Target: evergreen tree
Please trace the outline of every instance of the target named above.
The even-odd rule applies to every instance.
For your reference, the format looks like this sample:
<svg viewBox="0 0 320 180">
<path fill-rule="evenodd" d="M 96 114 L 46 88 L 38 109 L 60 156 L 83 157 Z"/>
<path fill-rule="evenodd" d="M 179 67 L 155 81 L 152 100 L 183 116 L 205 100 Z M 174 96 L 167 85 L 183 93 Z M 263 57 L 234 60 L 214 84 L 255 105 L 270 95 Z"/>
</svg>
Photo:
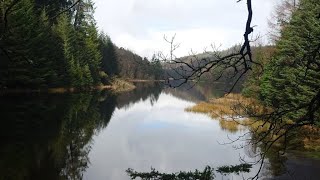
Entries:
<svg viewBox="0 0 320 180">
<path fill-rule="evenodd" d="M 119 58 L 116 52 L 118 49 L 107 35 L 98 35 L 96 24 L 93 16 L 94 10 L 94 3 L 90 0 L 51 0 L 47 1 L 41 0 L 20 0 L 12 2 L 6 1 L 0 3 L 0 10 L 2 14 L 12 5 L 13 9 L 7 15 L 7 25 L 0 21 L 0 88 L 31 88 L 36 89 L 40 88 L 61 87 L 76 87 L 82 89 L 86 89 L 101 83 L 107 83 L 110 77 L 118 75 L 129 78 L 148 79 L 154 79 L 155 66 L 159 69 L 159 65 L 152 63 L 129 51 L 123 51 Z M 2 16 L 1 14 L 0 19 L 4 20 Z"/>
<path fill-rule="evenodd" d="M 97 30 L 95 21 L 93 17 L 94 10 L 93 6 L 93 2 L 90 0 L 83 0 L 78 3 L 75 8 L 74 16 L 72 17 L 74 22 L 73 25 L 76 32 L 76 36 L 77 40 L 74 43 L 75 48 L 74 50 L 80 63 L 81 67 L 89 66 L 94 85 L 95 84 L 100 84 L 100 79 L 99 74 L 101 58 L 101 54 L 99 50 L 99 43 Z"/>
<path fill-rule="evenodd" d="M 309 104 L 320 90 L 320 56 L 319 52 L 320 44 L 320 20 L 319 16 L 320 8 L 320 1 L 316 0 L 301 0 L 299 6 L 292 16 L 291 20 L 281 32 L 281 37 L 277 44 L 277 49 L 276 54 L 267 67 L 262 79 L 261 90 L 261 99 L 268 105 L 276 109 L 284 110 L 297 109 L 292 111 L 286 117 L 292 120 L 297 120 L 308 111 L 307 107 L 301 108 L 304 104 Z M 319 110 L 314 118 L 319 120 Z"/>
<path fill-rule="evenodd" d="M 51 31 L 47 21 L 46 13 L 43 10 L 39 18 L 36 16 L 33 0 L 23 0 L 17 5 L 17 9 L 13 15 L 9 17 L 10 25 L 10 30 L 2 40 L 9 52 L 12 52 L 6 62 L 3 69 L 1 68 L 2 75 L 1 80 L 7 87 L 17 87 L 22 86 L 31 88 L 52 85 L 56 85 L 59 80 L 59 76 L 57 72 L 56 66 L 61 58 L 61 54 L 59 52 L 54 54 L 52 52 L 56 51 L 55 43 L 55 38 Z"/>
<path fill-rule="evenodd" d="M 103 33 L 102 32 L 99 36 L 100 46 L 100 50 L 102 54 L 102 57 L 101 70 L 108 74 L 108 76 L 112 76 L 117 75 L 119 74 L 117 58 L 115 51 L 115 47 L 111 40 L 111 38 Z"/>
</svg>

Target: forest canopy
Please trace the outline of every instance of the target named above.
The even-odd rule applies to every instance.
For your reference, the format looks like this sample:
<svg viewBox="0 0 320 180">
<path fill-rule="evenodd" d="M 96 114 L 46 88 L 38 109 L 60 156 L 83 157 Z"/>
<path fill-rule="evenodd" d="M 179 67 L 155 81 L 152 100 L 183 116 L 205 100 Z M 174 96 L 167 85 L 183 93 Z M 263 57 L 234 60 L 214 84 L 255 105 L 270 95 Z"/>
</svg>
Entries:
<svg viewBox="0 0 320 180">
<path fill-rule="evenodd" d="M 0 25 L 1 34 L 0 39 L 0 88 L 39 88 L 62 87 L 74 87 L 82 89 L 103 84 L 108 84 L 113 76 L 121 76 L 122 78 L 141 79 L 139 78 L 156 79 L 160 78 L 161 67 L 159 64 L 150 62 L 146 58 L 144 59 L 128 50 L 116 47 L 112 42 L 110 37 L 102 32 L 98 32 L 94 16 L 94 3 L 90 0 L 83 0 L 79 1 L 69 0 L 50 1 L 34 0 L 5 0 L 0 3 L 1 18 Z"/>
</svg>

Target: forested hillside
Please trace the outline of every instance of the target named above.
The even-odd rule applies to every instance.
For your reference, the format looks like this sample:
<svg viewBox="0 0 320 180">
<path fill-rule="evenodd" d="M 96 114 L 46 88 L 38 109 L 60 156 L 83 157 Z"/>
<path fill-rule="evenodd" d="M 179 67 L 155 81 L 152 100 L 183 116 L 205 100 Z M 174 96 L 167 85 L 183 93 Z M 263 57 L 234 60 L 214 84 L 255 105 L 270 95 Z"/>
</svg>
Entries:
<svg viewBox="0 0 320 180">
<path fill-rule="evenodd" d="M 116 55 L 118 60 L 119 70 L 119 75 L 122 77 L 129 79 L 159 79 L 163 78 L 163 72 L 162 67 L 160 61 L 153 59 L 150 61 L 145 57 L 143 58 L 140 56 L 130 51 L 123 48 L 116 48 Z"/>
<path fill-rule="evenodd" d="M 45 1 L 40 0 L 5 0 L 0 3 L 1 18 L 0 25 L 0 88 L 39 88 L 62 87 L 75 87 L 81 89 L 108 83 L 113 76 L 118 76 L 126 78 L 149 78 L 147 79 L 159 78 L 159 72 L 155 73 L 154 70 L 161 71 L 161 67 L 144 59 L 137 55 L 133 55 L 130 51 L 117 48 L 106 34 L 98 32 L 95 20 L 93 16 L 94 12 L 94 3 L 90 0 L 77 1 L 73 0 Z"/>
<path fill-rule="evenodd" d="M 243 48 L 236 46 L 230 49 L 223 51 L 206 52 L 202 54 L 184 57 L 171 60 L 164 68 L 168 73 L 170 77 L 181 82 L 172 85 L 178 86 L 189 81 L 196 82 L 200 81 L 211 82 L 225 82 L 234 85 L 242 85 L 244 87 L 243 94 L 258 100 L 266 107 L 272 109 L 273 114 L 269 116 L 264 114 L 267 122 L 272 122 L 274 126 L 281 126 L 280 129 L 284 129 L 280 123 L 289 121 L 295 124 L 285 126 L 289 130 L 306 125 L 314 125 L 319 126 L 320 88 L 320 1 L 316 0 L 282 0 L 276 8 L 274 20 L 271 24 L 271 44 L 267 46 L 252 46 Z M 227 90 L 234 89 L 235 86 Z M 172 68 L 168 68 L 170 64 Z"/>
<path fill-rule="evenodd" d="M 298 124 L 304 124 L 319 125 L 320 77 L 320 18 L 319 14 L 320 10 L 320 1 L 316 0 L 301 0 L 295 6 L 289 18 L 281 27 L 279 36 L 272 54 L 265 50 L 261 52 L 257 58 L 265 67 L 263 73 L 258 74 L 255 66 L 246 87 L 245 94 L 248 96 L 258 97 L 265 105 L 271 107 L 277 111 L 283 112 L 282 118 L 292 120 Z"/>
<path fill-rule="evenodd" d="M 212 61 L 219 60 L 218 56 L 224 55 L 228 55 L 240 50 L 240 46 L 237 45 L 232 47 L 225 50 L 219 50 L 209 51 L 202 53 L 178 58 L 171 62 L 167 62 L 163 63 L 163 68 L 166 78 L 171 78 L 176 79 L 182 78 L 182 79 L 190 74 L 191 75 L 197 67 L 208 67 Z M 247 76 L 256 76 L 261 75 L 263 68 L 269 60 L 276 48 L 272 45 L 258 45 L 251 47 L 252 55 L 253 59 L 257 59 L 256 60 L 263 65 L 255 68 L 251 72 L 246 74 L 240 79 L 236 85 L 236 90 L 238 93 L 240 89 L 245 86 L 253 86 L 253 81 Z M 200 77 L 193 78 L 194 82 L 200 82 L 223 83 L 219 85 L 225 88 L 225 90 L 230 89 L 237 79 L 239 75 L 234 76 L 235 72 L 235 69 L 231 67 L 226 68 L 222 66 L 221 67 L 211 68 L 206 72 L 202 73 Z"/>
</svg>

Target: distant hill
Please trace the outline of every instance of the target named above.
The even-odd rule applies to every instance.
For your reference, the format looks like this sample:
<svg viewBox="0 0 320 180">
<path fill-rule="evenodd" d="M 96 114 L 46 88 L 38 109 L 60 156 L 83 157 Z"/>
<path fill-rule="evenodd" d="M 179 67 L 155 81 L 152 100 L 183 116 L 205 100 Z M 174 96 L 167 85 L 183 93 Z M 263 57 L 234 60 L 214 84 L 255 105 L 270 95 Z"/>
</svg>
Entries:
<svg viewBox="0 0 320 180">
<path fill-rule="evenodd" d="M 161 65 L 159 62 L 151 61 L 144 57 L 144 58 L 138 55 L 127 49 L 125 49 L 121 47 L 120 48 L 116 47 L 115 50 L 119 68 L 120 72 L 119 71 L 119 76 L 129 79 L 147 79 L 145 80 L 161 79 L 163 74 Z"/>
<path fill-rule="evenodd" d="M 218 53 L 221 57 L 222 56 L 236 52 L 240 47 L 238 46 L 233 47 L 223 51 L 215 52 L 206 52 L 188 56 L 183 57 L 175 59 L 175 62 L 166 62 L 162 64 L 166 78 L 171 78 L 178 79 L 182 77 L 181 75 L 188 75 L 193 71 L 187 64 L 191 65 L 193 67 L 200 67 L 205 65 L 217 58 L 216 54 Z M 219 76 L 219 69 L 213 69 L 206 73 L 201 76 L 200 81 L 215 82 L 223 83 L 226 86 L 233 84 L 239 76 L 231 77 L 234 73 L 233 68 L 227 68 L 222 76 L 217 80 L 216 80 Z M 252 47 L 253 59 L 257 59 L 258 62 L 263 61 L 268 61 L 261 58 L 261 54 L 271 52 L 274 47 L 270 46 L 262 46 L 258 47 Z M 242 85 L 246 79 L 247 73 L 239 82 L 238 84 Z M 180 62 L 182 63 L 175 63 Z M 264 64 L 266 63 L 261 63 Z"/>
</svg>

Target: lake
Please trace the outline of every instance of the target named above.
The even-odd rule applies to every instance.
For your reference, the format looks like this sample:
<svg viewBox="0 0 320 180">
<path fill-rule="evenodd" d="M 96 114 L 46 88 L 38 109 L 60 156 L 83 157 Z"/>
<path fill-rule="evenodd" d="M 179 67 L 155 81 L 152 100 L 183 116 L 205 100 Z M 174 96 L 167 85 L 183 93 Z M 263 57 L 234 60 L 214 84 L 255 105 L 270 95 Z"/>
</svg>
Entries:
<svg viewBox="0 0 320 180">
<path fill-rule="evenodd" d="M 11 94 L 1 97 L 0 105 L 1 119 L 1 134 L 2 144 L 0 148 L 0 179 L 65 179 L 104 180 L 108 179 L 125 180 L 130 179 L 125 171 L 129 168 L 142 172 L 148 172 L 152 167 L 162 172 L 194 171 L 196 169 L 202 170 L 208 165 L 212 167 L 227 165 L 236 165 L 242 163 L 241 159 L 254 163 L 259 157 L 253 156 L 259 152 L 259 147 L 246 146 L 245 148 L 238 148 L 249 142 L 243 141 L 237 141 L 231 144 L 224 144 L 246 133 L 245 129 L 235 132 L 220 127 L 219 122 L 203 114 L 187 112 L 184 109 L 193 105 L 198 102 L 223 95 L 223 91 L 213 88 L 196 87 L 190 90 L 182 89 L 169 89 L 155 83 L 139 83 L 135 90 L 117 95 L 106 91 L 101 92 L 66 94 L 37 94 L 17 95 Z M 279 170 L 275 159 L 271 155 L 262 169 L 261 177 L 270 178 Z M 256 174 L 260 166 L 259 162 L 251 168 L 251 172 L 247 173 L 224 175 L 216 173 L 216 179 L 240 179 L 252 177 Z"/>
</svg>

